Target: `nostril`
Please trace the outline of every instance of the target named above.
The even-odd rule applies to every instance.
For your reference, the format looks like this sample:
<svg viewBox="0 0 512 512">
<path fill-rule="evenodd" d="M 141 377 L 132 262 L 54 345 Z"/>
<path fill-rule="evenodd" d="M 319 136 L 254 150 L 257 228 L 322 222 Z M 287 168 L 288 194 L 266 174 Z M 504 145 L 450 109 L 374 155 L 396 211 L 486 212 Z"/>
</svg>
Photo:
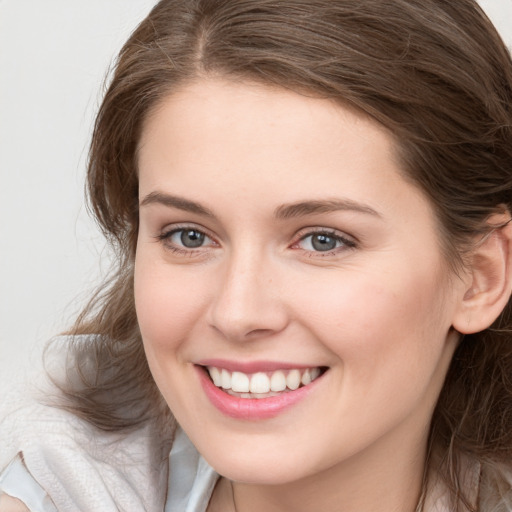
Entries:
<svg viewBox="0 0 512 512">
<path fill-rule="evenodd" d="M 272 334 L 274 332 L 270 329 L 264 329 L 258 328 L 260 329 L 254 329 L 248 332 L 245 336 L 247 338 L 261 336 L 267 336 Z"/>
<path fill-rule="evenodd" d="M 219 335 L 224 339 L 230 341 L 240 342 L 256 340 L 272 336 L 282 331 L 286 325 L 286 321 L 278 323 L 274 322 L 273 328 L 267 328 L 250 325 L 251 323 L 237 322 L 233 319 L 225 322 L 215 321 L 209 323 L 210 327 Z M 269 319 L 269 324 L 271 323 Z"/>
</svg>

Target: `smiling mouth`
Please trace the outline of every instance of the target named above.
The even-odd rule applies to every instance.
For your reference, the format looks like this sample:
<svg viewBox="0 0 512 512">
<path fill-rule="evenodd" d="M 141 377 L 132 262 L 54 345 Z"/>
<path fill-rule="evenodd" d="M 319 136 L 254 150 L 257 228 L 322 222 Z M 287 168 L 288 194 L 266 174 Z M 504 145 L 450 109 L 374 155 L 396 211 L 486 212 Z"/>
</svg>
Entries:
<svg viewBox="0 0 512 512">
<path fill-rule="evenodd" d="M 213 366 L 203 367 L 215 386 L 230 395 L 241 398 L 260 399 L 278 396 L 298 389 L 309 385 L 327 371 L 327 367 L 315 367 L 304 369 L 298 369 L 280 370 L 269 372 L 260 372 L 249 374 L 238 371 L 230 371 L 226 369 Z"/>
</svg>

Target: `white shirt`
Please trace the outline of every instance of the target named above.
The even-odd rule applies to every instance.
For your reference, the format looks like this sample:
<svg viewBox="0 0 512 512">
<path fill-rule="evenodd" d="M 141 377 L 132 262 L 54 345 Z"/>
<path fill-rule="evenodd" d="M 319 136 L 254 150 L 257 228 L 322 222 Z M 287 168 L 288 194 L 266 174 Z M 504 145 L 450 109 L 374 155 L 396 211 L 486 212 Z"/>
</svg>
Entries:
<svg viewBox="0 0 512 512">
<path fill-rule="evenodd" d="M 205 512 L 219 476 L 198 453 L 183 431 L 178 429 L 169 458 L 169 470 L 167 499 L 165 505 L 165 512 Z M 55 505 L 45 490 L 33 477 L 23 463 L 22 456 L 18 455 L 0 476 L 0 490 L 13 497 L 20 499 L 32 512 L 57 512 Z M 97 509 L 88 506 L 79 509 L 75 508 L 75 504 L 80 497 L 70 496 L 68 503 L 60 505 L 59 511 L 92 511 Z M 123 510 L 140 512 L 140 508 L 128 508 Z"/>
</svg>

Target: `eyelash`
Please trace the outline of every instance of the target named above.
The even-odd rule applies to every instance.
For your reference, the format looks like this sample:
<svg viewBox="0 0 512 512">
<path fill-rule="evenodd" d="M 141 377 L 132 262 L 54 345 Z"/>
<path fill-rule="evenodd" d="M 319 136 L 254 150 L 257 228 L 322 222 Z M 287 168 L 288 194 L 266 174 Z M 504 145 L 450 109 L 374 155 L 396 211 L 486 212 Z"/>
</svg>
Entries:
<svg viewBox="0 0 512 512">
<path fill-rule="evenodd" d="M 303 230 L 296 235 L 297 240 L 291 244 L 290 248 L 302 251 L 312 257 L 321 257 L 332 256 L 344 251 L 351 250 L 357 247 L 356 241 L 346 236 L 341 234 L 335 230 L 322 228 L 308 228 Z M 186 225 L 182 226 L 176 226 L 169 230 L 163 232 L 156 237 L 158 241 L 164 244 L 167 249 L 176 254 L 191 257 L 203 255 L 209 246 L 201 245 L 195 248 L 189 248 L 177 245 L 171 241 L 173 236 L 186 231 L 194 232 L 201 235 L 212 242 L 214 247 L 218 245 L 214 238 L 203 229 L 200 229 L 192 225 Z M 340 245 L 329 250 L 323 251 L 300 248 L 299 244 L 309 238 L 322 235 L 332 239 Z"/>
<path fill-rule="evenodd" d="M 291 247 L 303 251 L 312 257 L 323 257 L 332 256 L 345 251 L 351 250 L 356 248 L 357 244 L 355 240 L 332 229 L 320 228 L 307 228 L 298 233 L 298 238 L 297 242 L 294 242 Z M 324 251 L 304 249 L 297 245 L 302 242 L 311 237 L 315 236 L 322 235 L 332 239 L 338 244 L 340 245 L 329 250 Z"/>
<path fill-rule="evenodd" d="M 192 225 L 185 225 L 183 226 L 176 226 L 171 229 L 164 231 L 156 237 L 158 241 L 164 244 L 166 249 L 176 254 L 191 257 L 204 254 L 206 247 L 202 245 L 195 248 L 190 248 L 179 246 L 171 241 L 172 236 L 187 231 L 192 232 L 192 231 L 202 235 L 214 243 L 214 245 L 218 245 L 215 241 L 213 237 L 206 233 L 204 229 L 200 229 Z"/>
</svg>

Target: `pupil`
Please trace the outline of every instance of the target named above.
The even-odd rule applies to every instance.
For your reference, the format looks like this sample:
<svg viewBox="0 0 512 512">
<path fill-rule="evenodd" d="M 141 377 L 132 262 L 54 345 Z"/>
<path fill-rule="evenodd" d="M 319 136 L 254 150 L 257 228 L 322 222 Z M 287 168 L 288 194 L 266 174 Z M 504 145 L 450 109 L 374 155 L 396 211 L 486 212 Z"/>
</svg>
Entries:
<svg viewBox="0 0 512 512">
<path fill-rule="evenodd" d="M 328 235 L 322 234 L 317 234 L 312 237 L 312 245 L 316 251 L 327 251 L 332 250 L 336 248 L 336 239 Z"/>
<path fill-rule="evenodd" d="M 193 230 L 184 230 L 181 235 L 181 241 L 184 246 L 188 248 L 193 248 L 200 247 L 203 243 L 205 235 L 199 231 Z"/>
</svg>

